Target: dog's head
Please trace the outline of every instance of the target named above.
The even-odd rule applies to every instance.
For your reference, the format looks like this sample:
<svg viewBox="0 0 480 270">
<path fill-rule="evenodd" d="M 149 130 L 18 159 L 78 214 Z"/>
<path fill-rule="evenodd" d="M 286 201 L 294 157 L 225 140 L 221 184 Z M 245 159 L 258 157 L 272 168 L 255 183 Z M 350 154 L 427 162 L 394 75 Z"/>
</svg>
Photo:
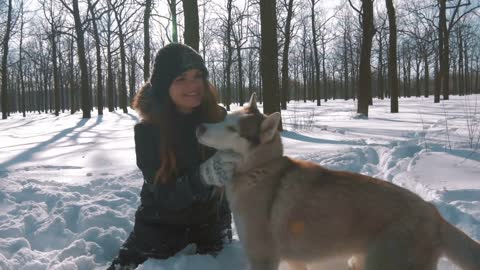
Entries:
<svg viewBox="0 0 480 270">
<path fill-rule="evenodd" d="M 203 124 L 197 128 L 197 137 L 200 143 L 218 150 L 228 151 L 232 151 L 240 154 L 244 157 L 248 156 L 253 149 L 260 145 L 268 143 L 273 140 L 278 131 L 278 125 L 280 121 L 280 113 L 274 113 L 268 116 L 261 113 L 258 109 L 256 103 L 256 96 L 254 92 L 251 97 L 249 103 L 243 108 L 227 115 L 223 122 L 211 124 Z"/>
</svg>

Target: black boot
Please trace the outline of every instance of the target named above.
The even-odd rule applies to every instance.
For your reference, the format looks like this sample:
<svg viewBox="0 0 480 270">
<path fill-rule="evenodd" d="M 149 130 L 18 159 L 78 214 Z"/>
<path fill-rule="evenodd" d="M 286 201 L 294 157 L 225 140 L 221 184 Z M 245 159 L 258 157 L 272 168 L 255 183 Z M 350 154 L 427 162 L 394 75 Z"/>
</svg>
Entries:
<svg viewBox="0 0 480 270">
<path fill-rule="evenodd" d="M 142 251 L 138 249 L 137 244 L 137 240 L 134 232 L 132 232 L 127 239 L 120 249 L 117 257 L 113 260 L 111 265 L 106 270 L 128 270 L 135 269 L 139 265 L 146 261 L 148 258 L 144 255 Z"/>
</svg>

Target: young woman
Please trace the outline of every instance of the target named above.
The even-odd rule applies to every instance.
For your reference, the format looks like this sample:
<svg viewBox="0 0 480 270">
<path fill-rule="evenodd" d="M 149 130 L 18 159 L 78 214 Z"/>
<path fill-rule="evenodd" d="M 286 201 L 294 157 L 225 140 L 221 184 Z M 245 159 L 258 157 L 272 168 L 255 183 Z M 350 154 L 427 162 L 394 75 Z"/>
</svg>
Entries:
<svg viewBox="0 0 480 270">
<path fill-rule="evenodd" d="M 202 179 L 213 177 L 218 181 L 228 181 L 234 172 L 232 163 L 225 162 L 220 153 L 199 144 L 195 135 L 196 126 L 203 122 L 218 122 L 224 118 L 226 111 L 217 104 L 214 90 L 207 80 L 208 73 L 202 58 L 198 53 L 188 46 L 172 42 L 158 51 L 150 80 L 137 93 L 132 105 L 138 112 L 142 121 L 135 125 L 135 145 L 137 164 L 143 174 L 144 182 L 140 195 L 141 203 L 136 213 L 134 228 L 111 265 L 108 269 L 134 269 L 149 258 L 165 259 L 175 254 L 187 246 L 196 248 L 197 253 L 215 255 L 223 248 L 223 244 L 231 240 L 231 214 L 221 189 L 204 184 Z"/>
</svg>

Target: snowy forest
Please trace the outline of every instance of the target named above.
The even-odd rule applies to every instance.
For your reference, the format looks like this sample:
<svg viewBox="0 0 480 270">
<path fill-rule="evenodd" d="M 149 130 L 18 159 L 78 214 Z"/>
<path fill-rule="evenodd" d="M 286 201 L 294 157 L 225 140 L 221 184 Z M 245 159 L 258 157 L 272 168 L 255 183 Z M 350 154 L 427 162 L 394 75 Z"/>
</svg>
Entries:
<svg viewBox="0 0 480 270">
<path fill-rule="evenodd" d="M 253 91 L 258 93 L 267 113 L 286 109 L 290 100 L 315 100 L 318 105 L 330 99 L 358 99 L 357 113 L 367 115 L 373 97 L 391 97 L 391 112 L 399 112 L 398 97 L 422 96 L 427 97 L 434 95 L 434 103 L 449 99 L 449 95 L 467 95 L 480 92 L 480 12 L 478 0 L 437 0 L 418 1 L 410 0 L 387 1 L 253 0 L 163 0 L 157 1 L 111 0 L 0 0 L 1 109 L 3 119 L 16 112 L 33 113 L 81 112 L 86 119 L 95 108 L 101 116 L 105 109 L 109 111 L 122 110 L 126 112 L 134 93 L 148 77 L 156 50 L 171 42 L 185 43 L 198 50 L 207 62 L 211 81 L 217 88 L 223 104 L 229 109 L 231 103 L 243 104 Z"/>
<path fill-rule="evenodd" d="M 165 45 L 174 42 L 185 43 L 197 50 L 205 60 L 211 83 L 217 88 L 220 104 L 230 111 L 241 109 L 253 92 L 257 94 L 259 110 L 267 114 L 281 112 L 281 138 L 285 156 L 318 164 L 328 169 L 358 173 L 389 182 L 414 193 L 435 207 L 443 218 L 478 242 L 480 235 L 480 0 L 324 0 L 6 0 L 0 0 L 0 108 L 2 112 L 0 123 L 0 270 L 104 270 L 111 264 L 133 229 L 136 212 L 141 202 L 140 195 L 145 179 L 137 163 L 134 126 L 142 121 L 142 115 L 131 108 L 132 98 L 150 76 L 156 52 Z M 232 238 L 216 256 L 180 252 L 166 259 L 149 258 L 135 270 L 246 270 L 249 264 L 234 223 Z M 348 258 L 339 257 L 308 263 L 308 270 L 348 270 Z M 438 260 L 437 270 L 458 270 L 454 262 L 443 256 Z M 329 200 L 317 202 L 336 209 L 333 202 Z M 291 270 L 287 263 L 281 263 L 278 270 Z M 374 224 L 374 220 L 362 216 L 362 222 Z M 336 221 L 324 218 L 325 225 Z"/>
</svg>

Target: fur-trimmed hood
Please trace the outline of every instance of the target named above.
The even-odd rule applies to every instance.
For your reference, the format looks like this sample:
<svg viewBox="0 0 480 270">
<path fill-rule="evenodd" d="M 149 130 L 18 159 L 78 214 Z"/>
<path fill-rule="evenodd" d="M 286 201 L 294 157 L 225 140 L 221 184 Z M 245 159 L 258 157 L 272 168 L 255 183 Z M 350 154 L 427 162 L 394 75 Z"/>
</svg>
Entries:
<svg viewBox="0 0 480 270">
<path fill-rule="evenodd" d="M 160 112 L 161 104 L 157 97 L 154 94 L 152 86 L 150 82 L 146 82 L 137 92 L 134 98 L 133 105 L 132 103 L 133 108 L 137 111 L 142 121 L 151 122 Z"/>
</svg>

